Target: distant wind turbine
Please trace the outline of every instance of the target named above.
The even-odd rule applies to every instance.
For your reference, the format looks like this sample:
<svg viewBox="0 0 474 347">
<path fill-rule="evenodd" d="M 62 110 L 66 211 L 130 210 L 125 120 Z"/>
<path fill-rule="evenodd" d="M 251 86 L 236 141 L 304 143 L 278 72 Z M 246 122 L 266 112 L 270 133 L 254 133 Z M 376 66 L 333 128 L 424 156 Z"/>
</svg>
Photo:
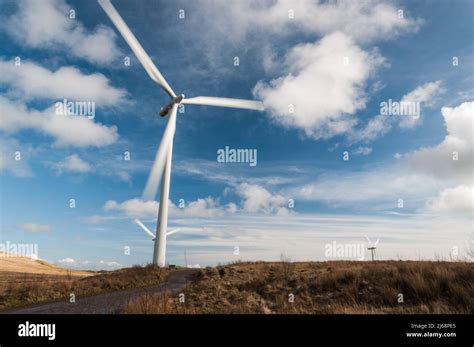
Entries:
<svg viewBox="0 0 474 347">
<path fill-rule="evenodd" d="M 152 80 L 156 82 L 170 97 L 170 101 L 160 110 L 160 116 L 170 115 L 163 135 L 159 146 L 142 196 L 144 200 L 154 200 L 156 195 L 160 179 L 162 179 L 160 200 L 157 225 L 157 237 L 150 232 L 153 236 L 155 241 L 153 257 L 153 264 L 163 267 L 167 264 L 165 263 L 166 245 L 166 236 L 171 234 L 167 232 L 168 212 L 168 207 L 170 182 L 173 140 L 175 132 L 177 108 L 179 104 L 202 105 L 249 109 L 263 111 L 264 107 L 260 101 L 216 97 L 200 96 L 191 98 L 187 98 L 182 94 L 177 96 L 160 72 L 109 0 L 98 0 L 100 5 L 106 13 L 132 50 Z M 140 222 L 139 226 L 148 234 L 149 230 Z"/>
<path fill-rule="evenodd" d="M 374 244 L 373 245 L 370 239 L 366 236 L 366 238 L 369 244 L 369 247 L 367 249 L 371 251 L 372 262 L 373 260 L 374 262 L 376 255 L 376 248 L 379 241 L 379 239 L 378 238 Z"/>
</svg>

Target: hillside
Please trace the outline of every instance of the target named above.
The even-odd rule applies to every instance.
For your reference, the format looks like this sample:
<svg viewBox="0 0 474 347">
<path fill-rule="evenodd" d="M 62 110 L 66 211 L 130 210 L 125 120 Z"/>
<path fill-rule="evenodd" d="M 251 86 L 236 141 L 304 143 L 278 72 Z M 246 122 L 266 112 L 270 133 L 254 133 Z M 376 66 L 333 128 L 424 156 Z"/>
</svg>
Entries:
<svg viewBox="0 0 474 347">
<path fill-rule="evenodd" d="M 59 267 L 42 260 L 36 260 L 26 257 L 7 255 L 3 253 L 0 253 L 0 274 L 5 273 L 30 274 L 68 276 L 81 276 L 81 277 L 93 275 L 91 272 L 75 271 Z"/>
</svg>

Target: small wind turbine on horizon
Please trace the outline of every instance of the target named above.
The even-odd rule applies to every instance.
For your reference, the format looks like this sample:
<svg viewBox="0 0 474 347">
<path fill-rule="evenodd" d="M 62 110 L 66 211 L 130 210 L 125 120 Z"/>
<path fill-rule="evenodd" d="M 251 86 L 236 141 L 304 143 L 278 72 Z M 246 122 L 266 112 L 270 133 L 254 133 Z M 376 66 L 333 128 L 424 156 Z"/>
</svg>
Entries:
<svg viewBox="0 0 474 347">
<path fill-rule="evenodd" d="M 153 264 L 162 267 L 166 266 L 165 260 L 166 250 L 166 237 L 174 232 L 167 232 L 168 214 L 168 208 L 173 141 L 176 125 L 177 108 L 179 104 L 202 105 L 247 109 L 263 111 L 263 104 L 259 101 L 216 97 L 202 96 L 187 98 L 182 94 L 177 96 L 160 72 L 109 0 L 97 0 L 101 6 L 132 50 L 152 80 L 156 82 L 170 97 L 170 101 L 160 110 L 160 116 L 170 115 L 159 146 L 142 196 L 144 200 L 154 200 L 161 179 L 161 190 L 157 224 L 156 236 L 138 220 L 135 221 L 145 232 L 153 238 L 154 242 Z"/>
<path fill-rule="evenodd" d="M 376 255 L 376 248 L 379 241 L 379 239 L 378 238 L 374 244 L 373 245 L 370 239 L 366 236 L 366 238 L 369 244 L 369 247 L 367 249 L 371 251 L 372 262 L 373 260 L 374 262 Z"/>
</svg>

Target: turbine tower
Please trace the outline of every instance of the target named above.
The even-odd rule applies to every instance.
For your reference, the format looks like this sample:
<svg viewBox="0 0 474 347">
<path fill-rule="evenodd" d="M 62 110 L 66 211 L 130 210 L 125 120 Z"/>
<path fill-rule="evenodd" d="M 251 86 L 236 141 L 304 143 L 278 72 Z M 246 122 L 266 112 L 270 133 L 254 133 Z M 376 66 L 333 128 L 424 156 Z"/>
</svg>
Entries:
<svg viewBox="0 0 474 347">
<path fill-rule="evenodd" d="M 109 0 L 98 0 L 98 2 L 132 50 L 151 79 L 159 85 L 170 96 L 170 101 L 160 110 L 160 116 L 170 115 L 159 146 L 142 196 L 143 200 L 154 200 L 156 195 L 158 186 L 161 180 L 160 200 L 156 232 L 156 237 L 138 220 L 139 226 L 154 238 L 153 264 L 162 267 L 166 266 L 166 237 L 172 233 L 167 231 L 168 217 L 168 209 L 171 169 L 173 140 L 176 127 L 177 108 L 179 104 L 200 105 L 226 107 L 256 110 L 263 111 L 264 107 L 260 101 L 215 97 L 202 96 L 187 98 L 182 94 L 177 96 L 160 72 Z"/>
</svg>

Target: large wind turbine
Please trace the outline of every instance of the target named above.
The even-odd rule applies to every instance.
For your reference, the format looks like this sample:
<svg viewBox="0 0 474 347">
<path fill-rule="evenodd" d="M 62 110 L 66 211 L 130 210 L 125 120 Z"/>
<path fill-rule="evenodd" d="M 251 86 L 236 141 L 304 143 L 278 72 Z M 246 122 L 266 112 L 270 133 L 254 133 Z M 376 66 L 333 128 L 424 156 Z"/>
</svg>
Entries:
<svg viewBox="0 0 474 347">
<path fill-rule="evenodd" d="M 183 94 L 177 96 L 164 78 L 114 7 L 109 0 L 98 0 L 100 5 L 128 44 L 152 80 L 156 82 L 170 97 L 170 102 L 161 109 L 160 114 L 163 117 L 169 114 L 169 118 L 154 160 L 143 194 L 143 200 L 154 200 L 157 192 L 157 189 L 161 179 L 162 181 L 156 233 L 153 258 L 153 264 L 163 267 L 165 266 L 166 238 L 171 232 L 167 232 L 169 194 L 172 154 L 173 141 L 176 125 L 177 108 L 179 104 L 202 105 L 249 109 L 263 111 L 263 105 L 260 101 L 226 98 L 202 96 L 190 98 L 185 98 Z M 154 236 L 140 221 L 139 225 L 154 238 Z"/>
</svg>

